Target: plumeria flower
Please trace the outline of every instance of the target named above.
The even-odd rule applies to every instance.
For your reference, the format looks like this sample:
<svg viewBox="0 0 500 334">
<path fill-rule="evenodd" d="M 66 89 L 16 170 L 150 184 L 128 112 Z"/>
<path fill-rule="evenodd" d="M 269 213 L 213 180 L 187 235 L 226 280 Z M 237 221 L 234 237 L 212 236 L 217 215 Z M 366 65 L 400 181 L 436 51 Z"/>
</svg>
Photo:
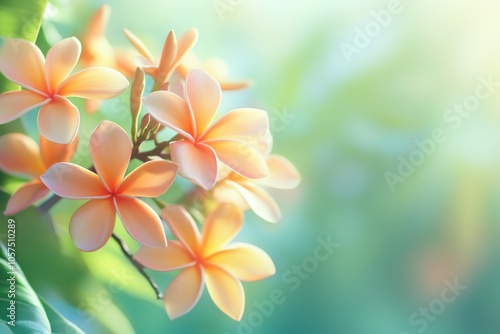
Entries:
<svg viewBox="0 0 500 334">
<path fill-rule="evenodd" d="M 32 179 L 20 187 L 17 191 L 13 193 L 8 202 L 3 215 L 12 215 L 25 209 L 46 196 L 50 191 L 39 178 L 49 167 L 58 162 L 62 162 L 69 161 L 74 154 L 78 145 L 78 140 L 76 139 L 69 144 L 57 144 L 49 141 L 42 136 L 39 137 L 40 142 L 40 146 L 31 138 L 26 135 L 18 133 L 11 133 L 0 137 L 0 169 L 7 173 Z"/>
<path fill-rule="evenodd" d="M 82 45 L 82 52 L 79 62 L 84 68 L 98 66 L 103 66 L 112 68 L 118 71 L 128 77 L 132 77 L 136 67 L 133 61 L 133 55 L 132 50 L 126 49 L 120 50 L 113 47 L 108 40 L 105 35 L 111 13 L 111 9 L 109 5 L 102 5 L 96 11 L 90 19 L 86 30 L 81 37 Z M 86 110 L 91 113 L 96 112 L 102 102 L 98 100 L 87 99 L 85 102 Z"/>
<path fill-rule="evenodd" d="M 177 71 L 181 77 L 186 78 L 187 74 L 191 68 L 198 68 L 203 70 L 208 73 L 217 80 L 220 85 L 222 90 L 225 91 L 237 90 L 249 87 L 249 81 L 232 81 L 228 80 L 228 72 L 229 72 L 227 64 L 222 60 L 217 58 L 213 58 L 209 59 L 204 62 L 200 62 L 197 58 L 189 54 L 184 58 L 182 63 L 178 66 Z"/>
<path fill-rule="evenodd" d="M 261 249 L 248 244 L 240 243 L 227 244 L 241 229 L 243 221 L 242 211 L 234 204 L 222 204 L 207 217 L 201 235 L 192 217 L 182 206 L 175 205 L 162 209 L 162 216 L 178 241 L 170 241 L 168 247 L 156 248 L 142 246 L 134 257 L 139 263 L 148 268 L 158 271 L 169 271 L 181 269 L 180 273 L 170 284 L 167 288 L 164 295 L 164 304 L 168 315 L 172 319 L 182 316 L 191 310 L 196 304 L 200 298 L 205 284 L 212 299 L 218 308 L 234 320 L 240 320 L 243 314 L 245 302 L 245 296 L 241 281 L 256 281 L 270 276 L 275 273 L 275 267 L 269 256 Z"/>
<path fill-rule="evenodd" d="M 219 161 L 223 163 L 237 173 L 248 178 L 261 178 L 268 175 L 268 170 L 264 157 L 254 145 L 268 132 L 269 124 L 267 113 L 262 110 L 247 108 L 234 110 L 224 115 L 214 122 L 213 119 L 220 103 L 221 95 L 221 89 L 216 80 L 201 70 L 190 70 L 186 80 L 185 101 L 177 95 L 167 91 L 160 91 L 154 92 L 145 97 L 144 104 L 152 116 L 159 122 L 177 132 L 183 139 L 170 143 L 171 159 L 179 165 L 179 174 L 195 182 L 206 189 L 210 189 L 214 186 L 217 179 Z"/>
<path fill-rule="evenodd" d="M 40 177 L 51 191 L 64 198 L 71 199 L 89 199 L 73 215 L 70 222 L 69 232 L 73 240 L 79 249 L 85 251 L 95 251 L 105 244 L 112 234 L 117 212 L 129 234 L 139 242 L 152 247 L 166 246 L 165 233 L 160 219 L 154 210 L 136 197 L 157 197 L 161 195 L 169 188 L 176 176 L 177 166 L 173 163 L 161 160 L 150 161 L 141 165 L 124 177 L 130 160 L 132 148 L 131 142 L 125 131 L 116 124 L 108 121 L 102 121 L 91 136 L 89 146 L 90 154 L 95 167 L 96 173 L 74 164 L 68 163 L 59 163 L 52 166 Z"/>
<path fill-rule="evenodd" d="M 93 99 L 107 99 L 117 96 L 128 87 L 128 81 L 123 75 L 116 71 L 108 68 L 89 68 L 70 75 L 80 56 L 81 44 L 74 36 L 58 42 L 49 50 L 45 59 L 36 45 L 28 41 L 17 39 L 4 38 L 4 43 L 0 50 L 0 71 L 10 80 L 26 88 L 26 90 L 6 92 L 0 95 L 0 124 L 7 123 L 20 117 L 29 111 L 39 107 L 38 120 L 38 127 L 41 134 L 52 142 L 63 144 L 67 144 L 76 136 L 80 120 L 78 108 L 66 98 L 72 96 Z"/>
<path fill-rule="evenodd" d="M 159 89 L 166 83 L 177 68 L 183 58 L 189 50 L 193 47 L 197 40 L 198 36 L 197 30 L 193 28 L 185 32 L 177 42 L 174 31 L 170 31 L 165 41 L 163 48 L 161 58 L 157 63 L 151 53 L 140 39 L 128 30 L 124 28 L 124 32 L 127 38 L 140 54 L 140 56 L 136 58 L 137 62 L 136 63 L 137 66 L 143 68 L 146 73 L 153 77 L 155 81 L 155 85 L 154 89 Z"/>
<path fill-rule="evenodd" d="M 242 210 L 246 210 L 250 208 L 260 217 L 270 222 L 278 222 L 281 218 L 281 212 L 279 207 L 275 200 L 261 187 L 266 187 L 278 189 L 293 189 L 297 187 L 301 180 L 300 174 L 290 161 L 284 157 L 279 155 L 270 155 L 272 148 L 272 136 L 269 134 L 259 142 L 258 147 L 266 158 L 266 162 L 269 170 L 269 175 L 260 179 L 249 179 L 228 170 L 219 170 L 219 181 L 212 191 L 214 198 L 220 203 L 233 203 L 238 205 Z"/>
</svg>

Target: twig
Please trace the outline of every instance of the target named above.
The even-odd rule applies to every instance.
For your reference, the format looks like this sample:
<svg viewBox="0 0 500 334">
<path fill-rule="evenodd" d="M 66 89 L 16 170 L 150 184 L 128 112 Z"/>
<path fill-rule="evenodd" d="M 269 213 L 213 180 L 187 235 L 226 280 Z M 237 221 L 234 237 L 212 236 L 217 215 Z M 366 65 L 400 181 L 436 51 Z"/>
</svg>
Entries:
<svg viewBox="0 0 500 334">
<path fill-rule="evenodd" d="M 113 233 L 112 236 L 114 240 L 118 243 L 122 252 L 137 269 L 141 274 L 148 282 L 155 292 L 157 299 L 162 299 L 163 295 L 155 281 L 145 272 L 144 267 L 133 258 L 133 254 L 130 251 L 128 247 L 123 240 L 119 238 L 116 234 Z"/>
</svg>

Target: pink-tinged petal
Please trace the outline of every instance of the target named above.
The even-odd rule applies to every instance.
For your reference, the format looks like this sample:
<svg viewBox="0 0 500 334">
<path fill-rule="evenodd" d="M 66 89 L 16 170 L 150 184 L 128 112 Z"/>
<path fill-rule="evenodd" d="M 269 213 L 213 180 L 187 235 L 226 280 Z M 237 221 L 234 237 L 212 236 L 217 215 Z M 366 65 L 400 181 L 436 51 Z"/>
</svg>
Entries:
<svg viewBox="0 0 500 334">
<path fill-rule="evenodd" d="M 278 222 L 281 218 L 281 212 L 278 205 L 274 200 L 269 194 L 259 187 L 254 185 L 249 182 L 241 183 L 241 184 L 231 181 L 226 181 L 232 185 L 245 199 L 252 210 L 260 217 L 270 222 Z"/>
<path fill-rule="evenodd" d="M 65 162 L 69 161 L 76 151 L 78 146 L 79 141 L 77 137 L 72 141 L 68 144 L 58 144 L 50 141 L 44 137 L 40 135 L 39 137 L 40 145 L 40 153 L 46 168 L 47 168 L 58 162 Z"/>
<path fill-rule="evenodd" d="M 203 281 L 203 276 L 201 270 L 198 266 L 193 266 L 184 269 L 174 278 L 166 290 L 163 298 L 166 311 L 170 319 L 175 319 L 187 313 L 196 305 L 200 298 L 203 291 L 204 284 Z"/>
<path fill-rule="evenodd" d="M 154 62 L 153 58 L 151 54 L 147 48 L 139 38 L 128 30 L 127 29 L 123 29 L 123 31 L 125 35 L 132 45 L 136 48 L 138 52 L 150 62 Z"/>
<path fill-rule="evenodd" d="M 167 245 L 165 234 L 162 223 L 157 213 L 149 206 L 136 198 L 124 196 L 116 196 L 115 199 L 116 208 L 119 215 L 124 226 L 130 235 L 141 244 L 152 247 L 163 247 Z"/>
<path fill-rule="evenodd" d="M 245 297 L 243 288 L 241 282 L 228 272 L 217 266 L 206 264 L 202 267 L 204 268 L 205 278 L 207 289 L 214 303 L 218 306 L 220 310 L 233 319 L 237 321 L 241 320 L 243 314 L 245 303 Z"/>
<path fill-rule="evenodd" d="M 255 146 L 261 138 L 265 137 L 269 131 L 269 122 L 267 113 L 265 111 L 257 109 L 246 108 L 244 109 L 236 109 L 226 114 L 219 119 L 206 131 L 201 140 L 205 141 L 225 139 L 235 140 L 245 142 Z"/>
<path fill-rule="evenodd" d="M 20 91 L 12 91 L 0 94 L 0 124 L 4 124 L 12 121 L 22 116 L 28 112 L 49 102 L 50 100 L 46 97 L 30 91 L 26 90 Z"/>
<path fill-rule="evenodd" d="M 270 131 L 268 131 L 264 136 L 257 141 L 254 145 L 262 154 L 266 158 L 270 156 L 272 150 L 273 144 L 273 138 Z"/>
<path fill-rule="evenodd" d="M 182 59 L 190 49 L 192 49 L 198 38 L 198 33 L 197 29 L 193 28 L 192 28 L 188 30 L 179 38 L 178 42 L 177 55 L 175 61 L 173 65 L 175 67 L 177 67 Z"/>
<path fill-rule="evenodd" d="M 290 161 L 283 157 L 278 155 L 272 155 L 267 159 L 267 163 L 269 170 L 269 175 L 261 179 L 255 180 L 255 182 L 263 186 L 281 189 L 294 189 L 300 184 L 301 178 L 300 174 Z"/>
<path fill-rule="evenodd" d="M 253 245 L 241 243 L 237 243 L 232 245 L 228 248 L 215 254 L 207 260 L 207 261 L 228 271 L 238 279 L 244 281 L 256 281 L 274 275 L 276 271 L 275 265 L 269 255 L 261 249 Z"/>
<path fill-rule="evenodd" d="M 243 215 L 241 209 L 235 205 L 226 203 L 218 206 L 206 219 L 202 234 L 202 244 L 203 256 L 207 257 L 218 251 L 230 241 L 241 229 L 243 222 Z"/>
<path fill-rule="evenodd" d="M 102 100 L 112 98 L 119 95 L 128 87 L 129 83 L 125 76 L 116 70 L 104 67 L 93 67 L 91 68 L 84 69 L 72 75 L 62 82 L 58 89 L 58 94 L 62 96 L 72 96 L 90 99 Z"/>
<path fill-rule="evenodd" d="M 231 169 L 239 174 L 248 178 L 255 179 L 261 178 L 267 176 L 269 172 L 265 159 L 259 151 L 253 146 L 243 142 L 228 140 L 220 140 L 216 141 L 205 142 L 209 146 L 216 152 L 217 158 Z"/>
<path fill-rule="evenodd" d="M 104 121 L 100 123 L 91 136 L 89 146 L 90 154 L 96 170 L 99 175 L 110 191 L 114 191 L 121 181 L 122 181 L 129 163 L 132 148 L 132 144 L 126 132 L 118 124 L 108 121 Z"/>
<path fill-rule="evenodd" d="M 174 32 L 170 31 L 165 41 L 163 48 L 162 53 L 156 75 L 155 81 L 156 85 L 161 86 L 168 78 L 172 72 L 172 64 L 175 59 L 177 52 L 177 43 Z"/>
<path fill-rule="evenodd" d="M 174 235 L 191 253 L 194 256 L 198 255 L 201 237 L 195 222 L 189 213 L 181 205 L 172 205 L 162 209 L 161 215 Z"/>
<path fill-rule="evenodd" d="M 43 198 L 50 192 L 48 188 L 42 183 L 38 179 L 27 183 L 22 186 L 14 193 L 13 193 L 8 202 L 5 210 L 3 215 L 12 215 L 17 213 L 23 210 L 32 205 L 39 200 Z"/>
<path fill-rule="evenodd" d="M 81 53 L 81 44 L 79 40 L 74 37 L 67 38 L 55 44 L 47 53 L 45 66 L 47 79 L 48 88 L 51 93 L 55 92 L 57 88 L 69 75 L 77 63 Z"/>
<path fill-rule="evenodd" d="M 44 66 L 45 62 L 43 54 L 35 44 L 25 40 L 13 38 L 5 38 L 3 46 L 0 49 L 0 71 L 10 80 L 20 85 L 42 93 L 47 93 Z"/>
<path fill-rule="evenodd" d="M 116 192 L 124 195 L 146 197 L 157 197 L 165 193 L 174 181 L 177 174 L 178 167 L 176 164 L 162 160 L 152 160 L 141 165 L 131 172 L 122 182 Z"/>
<path fill-rule="evenodd" d="M 40 155 L 39 148 L 35 141 L 26 135 L 18 133 L 11 133 L 0 137 L 0 169 L 6 172 L 17 175 L 31 177 L 36 177 L 42 174 L 46 169 Z"/>
<path fill-rule="evenodd" d="M 109 192 L 107 191 L 98 175 L 80 166 L 70 163 L 61 162 L 53 165 L 42 175 L 40 177 L 43 183 L 54 193 L 61 197 L 71 199 L 94 199 L 105 198 L 110 196 Z"/>
<path fill-rule="evenodd" d="M 194 137 L 193 119 L 188 106 L 184 100 L 175 94 L 167 91 L 157 91 L 147 95 L 144 99 L 144 104 L 151 115 L 162 124 L 168 127 L 189 139 L 193 141 Z"/>
<path fill-rule="evenodd" d="M 209 75 L 201 70 L 194 69 L 189 71 L 186 80 L 186 97 L 189 105 L 194 117 L 195 123 L 195 128 L 196 136 L 202 135 L 210 125 L 219 106 L 221 98 L 221 90 L 218 82 Z"/>
<path fill-rule="evenodd" d="M 42 106 L 38 114 L 37 123 L 41 135 L 53 142 L 60 144 L 68 144 L 74 139 L 78 131 L 80 122 L 80 116 L 77 107 L 65 98 L 55 98 L 49 103 Z"/>
<path fill-rule="evenodd" d="M 115 221 L 116 213 L 112 199 L 95 199 L 87 202 L 77 209 L 70 220 L 69 231 L 71 237 L 75 244 L 80 250 L 88 252 L 100 249 L 109 239 L 113 232 Z"/>
<path fill-rule="evenodd" d="M 218 203 L 232 203 L 236 205 L 243 211 L 249 210 L 248 204 L 243 196 L 234 188 L 230 182 L 222 181 L 212 190 L 212 194 Z"/>
<path fill-rule="evenodd" d="M 195 264 L 194 259 L 187 249 L 179 242 L 174 240 L 175 241 L 169 241 L 167 247 L 154 247 L 142 246 L 134 256 L 135 260 L 145 267 L 157 271 L 170 271 L 180 269 Z"/>
<path fill-rule="evenodd" d="M 201 143 L 195 144 L 187 140 L 181 140 L 170 144 L 170 148 L 172 161 L 179 165 L 179 175 L 191 180 L 207 190 L 213 188 L 217 179 L 217 172 L 218 166 L 217 157 L 215 151 L 209 146 Z"/>
</svg>

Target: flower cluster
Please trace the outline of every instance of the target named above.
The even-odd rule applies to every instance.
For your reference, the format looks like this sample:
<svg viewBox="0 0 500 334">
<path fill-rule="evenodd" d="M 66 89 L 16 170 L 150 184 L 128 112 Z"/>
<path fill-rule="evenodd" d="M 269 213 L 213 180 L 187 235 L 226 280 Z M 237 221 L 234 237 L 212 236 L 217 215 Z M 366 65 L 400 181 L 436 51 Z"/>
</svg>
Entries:
<svg viewBox="0 0 500 334">
<path fill-rule="evenodd" d="M 3 214 L 11 215 L 21 211 L 50 195 L 50 203 L 62 199 L 88 200 L 74 212 L 69 222 L 69 235 L 81 251 L 97 251 L 112 237 L 117 214 L 127 232 L 142 246 L 131 259 L 137 266 L 158 271 L 181 270 L 164 292 L 164 305 L 169 316 L 174 319 L 188 312 L 198 301 L 205 285 L 213 301 L 222 311 L 235 320 L 242 319 L 245 299 L 241 281 L 256 281 L 275 274 L 275 267 L 269 256 L 260 248 L 247 244 L 229 242 L 242 228 L 244 211 L 250 209 L 268 222 L 276 222 L 282 217 L 278 205 L 263 187 L 290 189 L 297 187 L 301 178 L 294 166 L 284 157 L 271 154 L 272 142 L 267 111 L 251 108 L 239 108 L 216 117 L 224 90 L 246 88 L 246 81 L 229 82 L 216 69 L 210 74 L 205 70 L 191 67 L 193 56 L 189 54 L 199 35 L 195 29 L 188 30 L 177 40 L 173 30 L 166 36 L 161 56 L 156 60 L 140 39 L 128 30 L 123 31 L 134 48 L 118 52 L 104 36 L 110 13 L 109 7 L 103 5 L 92 18 L 82 37 L 83 47 L 75 36 L 65 39 L 52 46 L 45 57 L 35 44 L 25 40 L 5 38 L 0 50 L 0 72 L 23 89 L 0 94 L 0 124 L 8 123 L 33 110 L 38 112 L 39 145 L 26 134 L 12 133 L 0 137 L 0 170 L 31 179 L 12 194 Z M 79 110 L 69 97 L 85 98 L 85 111 L 92 113 L 103 107 L 98 100 L 114 98 L 130 86 L 130 114 L 132 126 L 129 134 L 117 124 L 106 120 L 97 125 L 88 143 L 92 166 L 82 166 L 69 162 L 77 149 L 80 118 Z M 168 205 L 160 197 L 166 193 L 178 176 L 189 180 L 193 185 L 177 204 Z M 170 139 L 162 141 L 159 135 L 166 127 L 175 133 Z M 168 241 L 162 220 L 176 239 Z M 131 171 L 129 165 L 134 160 L 140 164 Z M 157 203 L 159 214 L 149 203 Z M 203 227 L 200 234 L 195 218 Z M 139 198 L 152 198 L 147 203 Z M 145 151 L 145 142 L 152 148 Z"/>
</svg>

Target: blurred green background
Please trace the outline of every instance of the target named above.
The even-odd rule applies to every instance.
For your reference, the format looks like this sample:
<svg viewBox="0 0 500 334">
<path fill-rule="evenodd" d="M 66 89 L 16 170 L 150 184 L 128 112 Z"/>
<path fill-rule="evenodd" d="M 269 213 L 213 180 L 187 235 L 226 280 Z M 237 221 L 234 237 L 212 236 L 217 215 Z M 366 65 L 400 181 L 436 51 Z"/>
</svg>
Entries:
<svg viewBox="0 0 500 334">
<path fill-rule="evenodd" d="M 174 29 L 177 35 L 194 26 L 201 34 L 193 52 L 201 60 L 218 56 L 228 63 L 230 79 L 252 79 L 252 88 L 223 94 L 222 112 L 246 105 L 269 110 L 275 142 L 274 152 L 290 158 L 304 178 L 298 190 L 273 192 L 283 211 L 283 220 L 276 225 L 265 222 L 249 212 L 238 240 L 253 243 L 269 253 L 277 266 L 276 276 L 246 285 L 246 309 L 241 323 L 230 320 L 213 305 L 206 291 L 198 305 L 184 317 L 171 322 L 159 301 L 112 241 L 96 253 L 78 253 L 67 233 L 68 218 L 80 203 L 63 201 L 53 208 L 53 223 L 33 208 L 15 216 L 18 230 L 18 260 L 36 291 L 68 318 L 88 333 L 341 333 L 355 334 L 472 333 L 491 334 L 500 332 L 500 180 L 499 173 L 500 85 L 483 86 L 483 80 L 500 81 L 500 3 L 492 0 L 422 1 L 359 0 L 354 2 L 318 0 L 306 2 L 252 0 L 186 1 L 145 0 L 141 1 L 52 0 L 42 28 L 50 45 L 63 37 L 80 34 L 95 9 L 104 2 L 111 6 L 112 14 L 107 37 L 116 46 L 129 47 L 121 29 L 126 27 L 142 38 L 155 54 L 159 54 L 168 31 Z M 104 103 L 102 113 L 85 117 L 81 133 L 88 133 L 104 118 L 115 120 L 128 129 L 131 120 L 124 116 L 120 98 Z M 0 126 L 0 132 L 22 131 L 22 123 L 33 136 L 33 115 L 20 122 Z M 457 281 L 466 287 L 451 303 L 442 302 L 448 284 Z M 3 188 L 11 191 L 19 181 L 2 174 Z M 318 256 L 317 248 L 329 240 L 340 245 Z M 152 273 L 164 289 L 174 275 Z M 80 145 L 79 163 L 86 165 L 89 161 L 85 144 Z M 178 182 L 166 198 L 176 199 L 185 184 Z M 487 98 L 474 99 L 478 85 L 490 90 Z M 436 129 L 442 130 L 444 140 L 430 142 Z M 465 103 L 472 110 L 459 113 L 457 107 Z M 404 161 L 414 160 L 418 166 L 402 167 Z M 3 209 L 8 196 L 2 193 L 0 198 Z M 394 181 L 401 168 L 406 176 Z"/>
</svg>

